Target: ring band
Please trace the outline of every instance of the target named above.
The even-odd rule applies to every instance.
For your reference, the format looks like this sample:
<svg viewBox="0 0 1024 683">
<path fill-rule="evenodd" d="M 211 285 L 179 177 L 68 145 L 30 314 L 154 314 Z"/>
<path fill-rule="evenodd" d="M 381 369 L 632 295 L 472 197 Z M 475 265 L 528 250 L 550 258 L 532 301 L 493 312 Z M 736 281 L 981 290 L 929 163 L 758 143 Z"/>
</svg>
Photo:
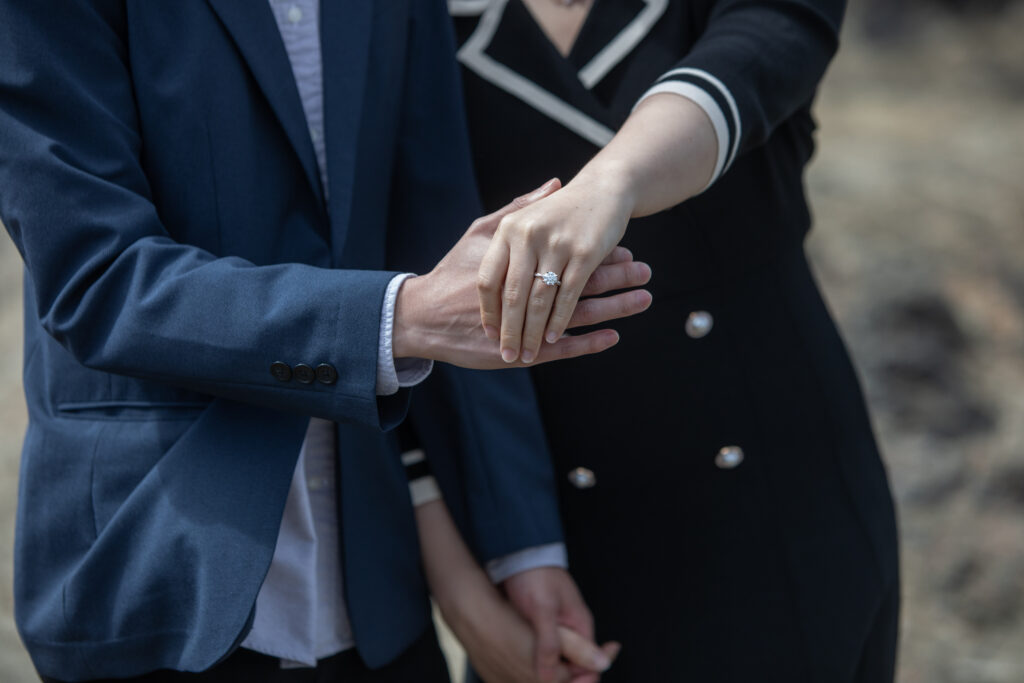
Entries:
<svg viewBox="0 0 1024 683">
<path fill-rule="evenodd" d="M 545 273 L 535 273 L 535 278 L 541 278 L 545 285 L 552 286 L 560 286 L 562 283 L 557 274 L 553 272 L 549 271 Z"/>
</svg>

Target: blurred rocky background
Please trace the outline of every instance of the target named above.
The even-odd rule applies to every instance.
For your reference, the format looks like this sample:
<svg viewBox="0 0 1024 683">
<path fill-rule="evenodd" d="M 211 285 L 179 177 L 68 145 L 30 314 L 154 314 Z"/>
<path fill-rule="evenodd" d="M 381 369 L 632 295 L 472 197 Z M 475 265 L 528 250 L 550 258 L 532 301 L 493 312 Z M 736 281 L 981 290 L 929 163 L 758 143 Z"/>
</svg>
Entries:
<svg viewBox="0 0 1024 683">
<path fill-rule="evenodd" d="M 819 102 L 820 150 L 807 178 L 818 225 L 809 242 L 815 267 L 861 371 L 898 500 L 903 544 L 904 607 L 900 683 L 1021 683 L 1024 679 L 1024 0 L 854 0 L 841 53 L 824 83 Z M 26 417 L 20 389 L 20 266 L 12 243 L 0 237 L 0 683 L 25 683 L 36 680 L 12 625 L 11 555 L 19 448 Z"/>
</svg>

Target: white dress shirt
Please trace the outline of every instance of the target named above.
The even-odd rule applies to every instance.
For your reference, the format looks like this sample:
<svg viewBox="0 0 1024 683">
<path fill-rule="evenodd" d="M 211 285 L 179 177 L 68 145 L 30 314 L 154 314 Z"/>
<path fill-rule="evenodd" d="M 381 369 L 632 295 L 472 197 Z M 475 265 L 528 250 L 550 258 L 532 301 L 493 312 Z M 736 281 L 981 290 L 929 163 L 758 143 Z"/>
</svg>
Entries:
<svg viewBox="0 0 1024 683">
<path fill-rule="evenodd" d="M 297 461 L 270 569 L 257 597 L 254 626 L 240 646 L 281 659 L 282 667 L 315 666 L 317 661 L 355 646 L 344 600 L 342 568 L 340 560 L 336 476 L 337 448 L 333 422 L 311 418 Z M 328 188 L 327 177 L 319 22 L 320 0 L 269 0 L 289 58 L 316 153 L 323 188 Z M 392 338 L 396 297 L 402 284 L 411 274 L 396 276 L 388 286 L 382 309 L 377 376 L 377 395 L 389 395 L 423 381 L 431 373 L 432 361 L 421 359 L 393 359 Z M 489 563 L 487 569 L 495 583 L 522 571 L 543 566 L 567 567 L 565 548 L 560 543 L 525 550 Z"/>
</svg>

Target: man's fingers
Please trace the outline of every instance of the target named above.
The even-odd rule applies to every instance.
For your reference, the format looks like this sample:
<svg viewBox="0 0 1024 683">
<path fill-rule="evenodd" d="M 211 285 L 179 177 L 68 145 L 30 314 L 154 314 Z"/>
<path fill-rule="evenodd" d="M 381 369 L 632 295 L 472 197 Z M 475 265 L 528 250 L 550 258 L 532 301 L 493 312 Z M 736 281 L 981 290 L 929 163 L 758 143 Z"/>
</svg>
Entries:
<svg viewBox="0 0 1024 683">
<path fill-rule="evenodd" d="M 592 672 L 599 673 L 606 671 L 611 665 L 612 659 L 599 647 L 595 643 L 569 628 L 564 626 L 558 626 L 558 633 L 562 656 L 569 662 Z"/>
<path fill-rule="evenodd" d="M 501 301 L 503 286 L 509 262 L 509 252 L 508 247 L 504 240 L 499 238 L 492 240 L 481 263 L 478 275 L 478 292 L 481 314 L 481 320 L 486 336 L 490 339 L 497 341 L 501 324 L 502 310 L 502 305 Z"/>
<path fill-rule="evenodd" d="M 617 263 L 629 261 L 633 261 L 633 255 L 631 251 L 624 247 L 616 246 L 603 261 L 601 265 L 611 265 Z"/>
<path fill-rule="evenodd" d="M 607 264 L 599 266 L 590 277 L 583 289 L 581 296 L 593 296 L 616 290 L 642 286 L 649 282 L 652 274 L 650 267 L 643 262 L 627 261 L 622 261 L 612 264 Z"/>
<path fill-rule="evenodd" d="M 542 348 L 535 364 L 572 358 L 602 352 L 617 344 L 619 340 L 619 334 L 613 330 L 607 329 L 588 333 L 583 335 L 563 337 L 553 344 L 545 344 Z"/>
<path fill-rule="evenodd" d="M 562 284 L 559 289 L 554 306 L 547 324 L 545 338 L 549 343 L 553 343 L 564 334 L 571 316 L 588 278 L 594 267 L 580 261 L 572 260 L 566 266 L 562 278 Z"/>
<path fill-rule="evenodd" d="M 646 290 L 632 290 L 611 296 L 586 299 L 579 302 L 567 327 L 572 328 L 593 325 L 638 314 L 648 309 L 652 302 L 652 295 Z"/>
</svg>

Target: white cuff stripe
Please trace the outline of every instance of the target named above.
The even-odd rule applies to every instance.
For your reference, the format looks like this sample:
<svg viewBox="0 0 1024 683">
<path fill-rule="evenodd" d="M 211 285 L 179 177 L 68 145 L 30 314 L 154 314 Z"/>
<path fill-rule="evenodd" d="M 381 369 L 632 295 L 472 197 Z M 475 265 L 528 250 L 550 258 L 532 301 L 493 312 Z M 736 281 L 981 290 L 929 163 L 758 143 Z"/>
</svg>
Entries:
<svg viewBox="0 0 1024 683">
<path fill-rule="evenodd" d="M 725 171 L 731 166 L 738 152 L 739 144 L 742 138 L 742 124 L 735 99 L 727 87 L 722 81 L 706 71 L 692 68 L 679 68 L 670 71 L 663 75 L 662 80 L 677 75 L 687 75 L 702 78 L 718 89 L 725 98 L 730 108 L 735 126 L 735 134 L 731 151 L 725 165 Z"/>
<path fill-rule="evenodd" d="M 433 476 L 426 476 L 410 482 L 409 487 L 413 506 L 417 507 L 422 505 L 442 498 L 442 494 L 436 480 Z"/>
<path fill-rule="evenodd" d="M 405 452 L 401 456 L 401 461 L 404 467 L 408 467 L 412 465 L 425 461 L 425 452 L 421 449 L 416 449 Z"/>
<path fill-rule="evenodd" d="M 663 93 L 670 93 L 684 97 L 694 102 L 707 114 L 713 126 L 718 145 L 718 158 L 712 174 L 707 184 L 700 192 L 707 190 L 720 176 L 724 170 L 729 152 L 730 140 L 728 127 L 725 116 L 720 107 L 708 93 L 700 88 L 689 83 L 678 81 L 668 81 L 657 84 L 644 93 L 636 105 L 653 95 Z"/>
<path fill-rule="evenodd" d="M 486 10 L 489 5 L 491 0 L 449 0 L 448 5 L 449 13 L 454 16 L 469 16 L 482 14 Z"/>
</svg>

